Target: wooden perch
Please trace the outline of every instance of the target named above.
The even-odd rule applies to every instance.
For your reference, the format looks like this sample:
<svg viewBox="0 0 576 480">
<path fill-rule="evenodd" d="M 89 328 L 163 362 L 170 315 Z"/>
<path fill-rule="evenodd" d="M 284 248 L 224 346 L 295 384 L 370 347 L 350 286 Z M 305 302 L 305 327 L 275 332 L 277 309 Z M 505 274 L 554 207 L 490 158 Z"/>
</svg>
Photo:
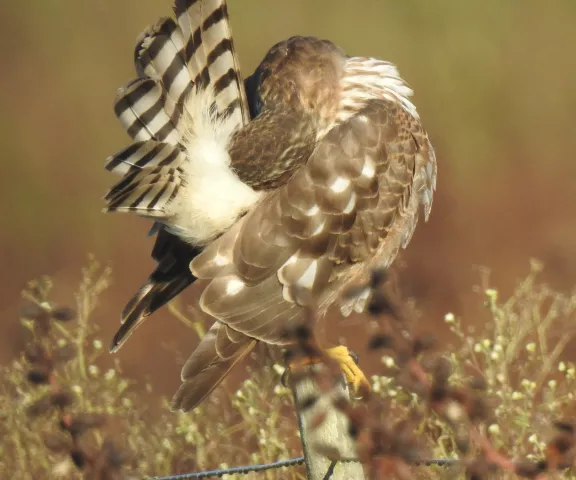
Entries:
<svg viewBox="0 0 576 480">
<path fill-rule="evenodd" d="M 339 382 L 328 392 L 321 390 L 316 383 L 314 373 L 324 367 L 320 365 L 308 366 L 292 378 L 290 382 L 294 396 L 308 480 L 362 480 L 366 478 L 361 464 L 357 462 L 339 462 L 338 459 L 352 459 L 356 457 L 355 443 L 348 433 L 349 420 L 341 411 L 334 407 L 333 400 L 337 398 L 343 398 L 350 399 L 348 389 L 343 382 Z M 324 420 L 319 423 L 320 417 Z"/>
</svg>

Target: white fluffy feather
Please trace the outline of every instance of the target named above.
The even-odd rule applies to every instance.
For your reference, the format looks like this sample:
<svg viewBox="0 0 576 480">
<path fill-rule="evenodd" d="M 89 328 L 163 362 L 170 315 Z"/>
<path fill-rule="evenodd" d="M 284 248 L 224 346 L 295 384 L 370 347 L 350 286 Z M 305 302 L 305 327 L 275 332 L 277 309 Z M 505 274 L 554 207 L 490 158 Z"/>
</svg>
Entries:
<svg viewBox="0 0 576 480">
<path fill-rule="evenodd" d="M 214 107 L 214 95 L 210 88 L 191 93 L 185 105 L 185 116 L 181 133 L 187 156 L 184 169 L 185 188 L 172 205 L 173 215 L 168 222 L 168 228 L 185 240 L 196 245 L 206 244 L 220 233 L 226 230 L 259 199 L 260 194 L 242 182 L 232 170 L 228 147 L 233 132 L 239 127 L 237 119 L 230 117 L 217 117 Z"/>
<path fill-rule="evenodd" d="M 350 107 L 357 110 L 374 98 L 387 99 L 398 103 L 415 118 L 419 118 L 416 108 L 409 98 L 413 93 L 412 89 L 408 86 L 400 76 L 396 66 L 391 63 L 368 57 L 351 57 L 346 63 L 344 75 L 341 81 L 342 92 L 341 107 L 349 107 L 341 109 L 337 119 L 338 123 L 347 120 L 351 114 Z"/>
</svg>

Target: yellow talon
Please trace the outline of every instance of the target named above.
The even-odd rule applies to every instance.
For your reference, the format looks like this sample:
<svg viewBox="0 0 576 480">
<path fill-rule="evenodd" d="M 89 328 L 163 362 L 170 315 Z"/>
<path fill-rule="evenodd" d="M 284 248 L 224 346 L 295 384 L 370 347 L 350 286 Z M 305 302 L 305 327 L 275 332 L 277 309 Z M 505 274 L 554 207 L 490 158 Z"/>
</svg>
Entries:
<svg viewBox="0 0 576 480">
<path fill-rule="evenodd" d="M 338 346 L 324 350 L 327 355 L 338 363 L 349 384 L 352 388 L 353 393 L 358 396 L 362 396 L 372 390 L 369 382 L 365 375 L 356 363 L 348 348 L 344 346 Z"/>
<path fill-rule="evenodd" d="M 325 362 L 327 357 L 336 362 L 344 375 L 348 384 L 351 386 L 352 392 L 355 397 L 362 397 L 371 391 L 370 383 L 356 362 L 348 348 L 344 346 L 331 347 L 333 348 L 324 349 L 318 348 L 318 355 L 309 355 L 301 357 L 289 362 L 288 367 L 283 376 L 282 382 L 285 386 L 287 383 L 287 375 L 291 372 L 295 372 L 300 370 L 304 367 Z M 325 358 L 321 357 L 324 352 Z"/>
</svg>

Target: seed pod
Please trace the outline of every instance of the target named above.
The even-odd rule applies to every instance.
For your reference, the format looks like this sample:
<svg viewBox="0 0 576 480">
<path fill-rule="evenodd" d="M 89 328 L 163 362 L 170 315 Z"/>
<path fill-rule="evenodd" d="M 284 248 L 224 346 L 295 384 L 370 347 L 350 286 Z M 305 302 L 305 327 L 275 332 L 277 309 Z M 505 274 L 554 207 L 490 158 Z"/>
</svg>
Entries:
<svg viewBox="0 0 576 480">
<path fill-rule="evenodd" d="M 44 443 L 47 448 L 51 451 L 55 453 L 62 453 L 70 450 L 72 446 L 72 442 L 69 436 L 65 434 L 61 433 L 52 433 L 50 432 L 45 434 L 44 439 Z"/>
<path fill-rule="evenodd" d="M 413 346 L 413 356 L 417 356 L 420 354 L 433 348 L 435 341 L 434 337 L 430 334 L 424 334 L 415 339 Z"/>
<path fill-rule="evenodd" d="M 474 390 L 480 391 L 484 391 L 487 389 L 488 385 L 485 379 L 481 377 L 477 376 L 477 377 L 472 378 L 469 383 L 470 388 Z"/>
<path fill-rule="evenodd" d="M 382 334 L 377 334 L 371 337 L 368 344 L 368 349 L 373 350 L 391 348 L 393 347 L 394 343 L 393 337 L 387 334 L 381 333 Z"/>
<path fill-rule="evenodd" d="M 387 314 L 396 317 L 398 317 L 396 310 L 394 306 L 389 299 L 385 294 L 380 292 L 375 292 L 369 302 L 367 307 L 367 311 L 370 315 L 374 316 L 378 316 Z"/>
<path fill-rule="evenodd" d="M 47 319 L 49 317 L 49 313 L 46 309 L 35 303 L 30 302 L 26 302 L 20 309 L 20 317 L 31 320 L 37 320 L 43 318 L 43 317 Z"/>
<path fill-rule="evenodd" d="M 449 360 L 443 357 L 437 359 L 433 374 L 434 376 L 435 382 L 440 383 L 447 383 L 447 382 L 452 370 Z"/>
<path fill-rule="evenodd" d="M 61 421 L 60 425 L 62 429 L 69 432 L 75 438 L 80 436 L 88 430 L 93 428 L 97 428 L 103 425 L 106 421 L 106 416 L 99 414 L 79 414 L 79 415 Z"/>
<path fill-rule="evenodd" d="M 310 395 L 310 396 L 300 401 L 298 405 L 298 409 L 302 411 L 308 410 L 309 409 L 313 407 L 318 402 L 319 398 L 318 396 L 314 395 Z"/>
<path fill-rule="evenodd" d="M 52 369 L 45 366 L 36 366 L 28 371 L 27 376 L 27 380 L 32 383 L 37 385 L 46 384 L 50 383 L 50 377 Z"/>
<path fill-rule="evenodd" d="M 370 281 L 371 288 L 375 289 L 383 285 L 387 281 L 388 277 L 388 270 L 381 268 L 379 269 L 375 269 L 371 272 L 371 276 Z"/>
<path fill-rule="evenodd" d="M 52 309 L 51 313 L 51 317 L 55 320 L 59 321 L 64 322 L 70 321 L 76 318 L 76 312 L 72 308 L 63 306 L 65 307 L 57 307 Z"/>
<path fill-rule="evenodd" d="M 76 347 L 70 344 L 68 344 L 54 350 L 54 361 L 64 363 L 72 359 L 76 356 L 77 352 Z"/>
<path fill-rule="evenodd" d="M 484 421 L 488 419 L 490 411 L 486 403 L 485 399 L 480 396 L 474 396 L 469 399 L 468 406 L 468 415 L 471 422 L 476 423 L 480 421 Z"/>
<path fill-rule="evenodd" d="M 560 431 L 574 435 L 576 432 L 575 433 L 575 428 L 573 424 L 567 421 L 558 421 L 554 422 L 554 427 Z"/>
<path fill-rule="evenodd" d="M 292 335 L 295 340 L 300 342 L 307 341 L 311 338 L 312 334 L 310 327 L 304 324 L 301 324 L 294 328 L 292 332 Z"/>
<path fill-rule="evenodd" d="M 87 458 L 85 454 L 82 450 L 76 448 L 72 450 L 71 449 L 70 455 L 73 462 L 76 467 L 81 470 L 85 467 L 87 462 Z"/>
<path fill-rule="evenodd" d="M 50 413 L 53 407 L 50 394 L 48 394 L 43 396 L 27 407 L 26 412 L 29 417 L 34 418 Z"/>
<path fill-rule="evenodd" d="M 515 468 L 515 472 L 519 477 L 526 478 L 535 478 L 546 471 L 547 467 L 546 463 L 541 461 L 537 462 L 525 461 L 516 462 Z"/>
<path fill-rule="evenodd" d="M 61 392 L 56 392 L 51 395 L 51 399 L 52 405 L 61 409 L 68 407 L 74 403 L 74 396 L 71 392 L 63 391 L 59 391 Z"/>
<path fill-rule="evenodd" d="M 24 354 L 27 361 L 32 364 L 42 364 L 46 365 L 50 362 L 50 358 L 48 353 L 45 347 L 39 343 L 32 343 L 26 347 Z"/>
</svg>

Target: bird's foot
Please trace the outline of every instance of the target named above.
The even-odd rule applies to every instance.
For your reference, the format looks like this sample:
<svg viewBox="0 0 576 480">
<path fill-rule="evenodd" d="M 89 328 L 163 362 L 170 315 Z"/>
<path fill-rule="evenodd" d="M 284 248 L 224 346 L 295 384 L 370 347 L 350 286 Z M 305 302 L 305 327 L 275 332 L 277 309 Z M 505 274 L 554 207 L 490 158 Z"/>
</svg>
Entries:
<svg viewBox="0 0 576 480">
<path fill-rule="evenodd" d="M 300 371 L 304 368 L 319 364 L 326 363 L 327 358 L 337 363 L 352 391 L 354 397 L 359 398 L 363 397 L 371 391 L 371 386 L 366 376 L 358 366 L 358 357 L 355 353 L 344 346 L 339 346 L 320 350 L 318 355 L 308 355 L 300 357 L 289 362 L 286 370 L 283 376 L 282 383 L 287 386 L 287 379 L 291 372 L 295 372 Z"/>
<path fill-rule="evenodd" d="M 346 379 L 352 390 L 352 393 L 357 397 L 363 397 L 371 391 L 371 385 L 364 373 L 358 366 L 358 357 L 355 353 L 344 346 L 337 346 L 325 350 L 325 353 L 332 359 L 337 362 Z"/>
</svg>

